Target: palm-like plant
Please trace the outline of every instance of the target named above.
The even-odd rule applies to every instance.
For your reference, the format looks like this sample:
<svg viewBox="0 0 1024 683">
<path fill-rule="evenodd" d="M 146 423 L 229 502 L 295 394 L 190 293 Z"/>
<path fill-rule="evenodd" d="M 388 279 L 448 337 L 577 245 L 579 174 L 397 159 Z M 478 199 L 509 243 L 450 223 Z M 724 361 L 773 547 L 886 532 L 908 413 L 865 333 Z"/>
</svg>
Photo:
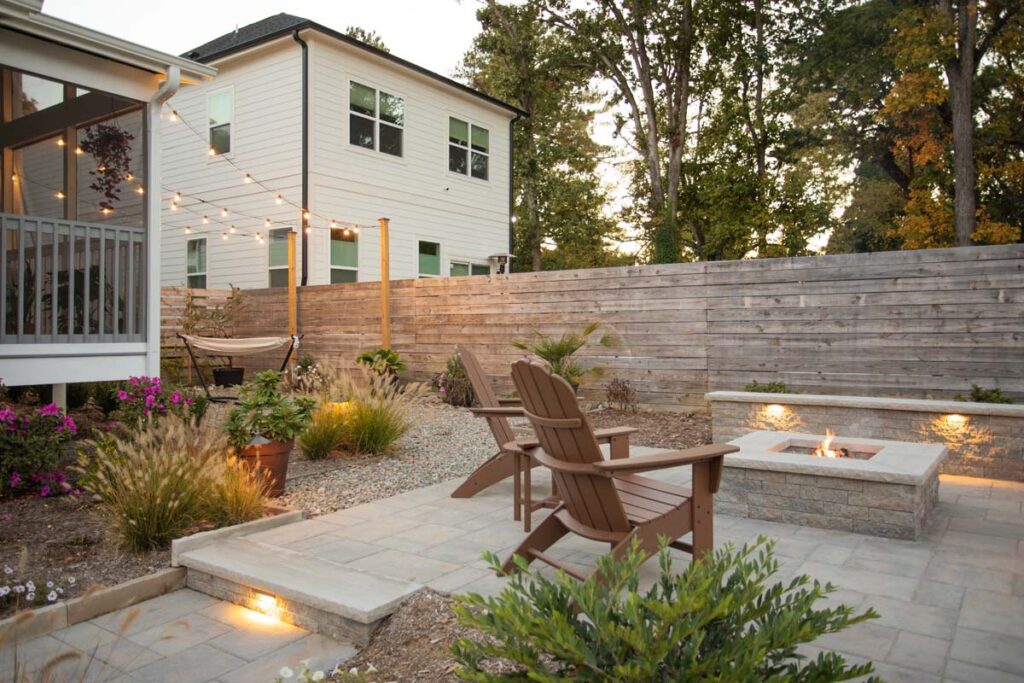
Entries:
<svg viewBox="0 0 1024 683">
<path fill-rule="evenodd" d="M 535 330 L 531 341 L 514 341 L 513 346 L 536 356 L 546 363 L 553 374 L 559 375 L 568 381 L 574 388 L 578 388 L 583 379 L 588 375 L 598 376 L 603 373 L 603 368 L 596 367 L 584 368 L 574 359 L 574 355 L 587 344 L 600 327 L 600 322 L 592 322 L 579 332 L 567 332 L 558 337 L 545 335 Z M 597 340 L 600 346 L 608 348 L 619 346 L 620 340 L 614 334 L 604 334 Z"/>
</svg>

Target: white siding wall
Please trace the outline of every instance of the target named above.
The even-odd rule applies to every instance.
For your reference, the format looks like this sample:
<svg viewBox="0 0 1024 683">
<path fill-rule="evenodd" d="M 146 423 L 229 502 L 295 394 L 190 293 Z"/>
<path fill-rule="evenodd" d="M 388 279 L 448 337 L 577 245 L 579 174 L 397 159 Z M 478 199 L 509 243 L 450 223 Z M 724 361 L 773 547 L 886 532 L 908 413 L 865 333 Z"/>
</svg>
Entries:
<svg viewBox="0 0 1024 683">
<path fill-rule="evenodd" d="M 220 236 L 230 223 L 241 232 L 266 234 L 263 220 L 283 221 L 273 227 L 299 226 L 300 211 L 289 204 L 276 205 L 274 193 L 267 193 L 254 184 L 245 184 L 241 173 L 220 157 L 209 157 L 206 144 L 186 129 L 183 124 L 163 121 L 163 205 L 162 278 L 163 286 L 183 286 L 186 278 L 185 252 L 187 239 L 207 234 L 207 287 L 220 288 L 231 284 L 248 289 L 268 286 L 268 247 L 251 237 L 234 236 L 225 241 Z M 211 83 L 184 89 L 169 102 L 185 121 L 207 136 L 207 96 L 225 89 L 232 89 L 234 110 L 231 128 L 231 151 L 227 154 L 235 164 L 296 204 L 301 205 L 301 48 L 289 37 L 261 47 L 258 52 L 217 61 L 218 75 Z M 184 208 L 171 212 L 169 199 L 176 190 L 185 194 Z M 213 206 L 196 206 L 192 194 L 212 202 Z M 218 209 L 225 205 L 230 211 L 228 219 L 221 219 Z M 206 212 L 212 222 L 204 227 L 200 216 Z M 184 234 L 184 225 L 192 225 L 193 235 Z"/>
<path fill-rule="evenodd" d="M 509 112 L 331 38 L 307 31 L 303 35 L 310 49 L 310 210 L 315 213 L 309 247 L 310 263 L 308 285 L 330 282 L 328 219 L 374 226 L 379 217 L 391 218 L 391 278 L 398 279 L 418 276 L 418 239 L 442 243 L 442 274 L 447 274 L 450 259 L 481 261 L 508 250 Z M 207 95 L 229 87 L 234 92 L 231 160 L 299 205 L 301 201 L 301 48 L 289 37 L 214 64 L 220 71 L 212 83 L 185 90 L 170 102 L 183 118 L 205 134 Z M 179 124 L 164 122 L 163 285 L 184 285 L 186 239 L 207 232 L 207 286 L 215 289 L 233 284 L 244 288 L 267 287 L 267 247 L 247 238 L 220 239 L 224 225 L 201 226 L 200 216 L 183 209 L 170 211 L 169 198 L 175 190 L 196 195 L 230 209 L 299 225 L 299 212 L 287 204 L 279 206 L 256 186 L 244 184 L 241 174 L 220 158 L 207 156 L 204 144 Z M 399 158 L 349 145 L 348 102 L 351 79 L 405 98 L 404 156 Z M 484 181 L 448 172 L 448 120 L 451 115 L 490 130 L 490 180 Z M 359 235 L 359 281 L 379 279 L 379 235 L 374 228 Z M 260 221 L 234 215 L 230 220 L 241 230 L 267 232 Z M 218 215 L 214 207 L 195 207 L 212 218 Z M 184 235 L 185 224 L 193 225 L 193 235 Z"/>
<path fill-rule="evenodd" d="M 451 258 L 486 262 L 488 256 L 508 251 L 509 122 L 513 115 L 482 100 L 327 37 L 314 35 L 311 40 L 311 205 L 315 213 L 328 219 L 374 225 L 379 217 L 390 217 L 391 278 L 398 279 L 418 277 L 418 240 L 441 242 L 441 272 L 446 275 Z M 401 158 L 349 145 L 349 83 L 353 80 L 403 98 L 405 103 L 404 151 Z M 450 115 L 487 128 L 490 134 L 490 179 L 486 181 L 448 172 L 448 123 Z M 310 284 L 329 283 L 329 231 L 315 229 L 310 236 Z M 359 237 L 359 281 L 379 280 L 379 236 L 376 229 L 362 231 Z"/>
</svg>

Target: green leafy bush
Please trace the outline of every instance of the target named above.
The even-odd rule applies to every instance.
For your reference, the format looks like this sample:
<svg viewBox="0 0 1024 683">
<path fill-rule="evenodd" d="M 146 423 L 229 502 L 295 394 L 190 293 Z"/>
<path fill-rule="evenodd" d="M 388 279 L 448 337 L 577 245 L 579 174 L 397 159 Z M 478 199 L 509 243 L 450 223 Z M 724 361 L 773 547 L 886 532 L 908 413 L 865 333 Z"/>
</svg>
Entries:
<svg viewBox="0 0 1024 683">
<path fill-rule="evenodd" d="M 383 348 L 378 348 L 363 352 L 355 359 L 358 365 L 377 374 L 392 378 L 406 369 L 406 365 L 401 358 L 399 353 L 391 349 Z"/>
<path fill-rule="evenodd" d="M 826 652 L 811 660 L 797 654 L 797 647 L 877 616 L 871 609 L 857 616 L 849 606 L 815 609 L 816 602 L 835 589 L 802 576 L 784 583 L 769 583 L 779 566 L 772 556 L 773 545 L 762 538 L 736 552 L 730 547 L 718 550 L 675 574 L 669 552 L 660 553 L 661 578 L 648 590 L 640 590 L 639 571 L 643 556 L 636 546 L 618 563 L 606 555 L 598 564 L 603 581 L 593 577 L 582 583 L 562 573 L 552 580 L 530 570 L 520 558 L 521 573 L 514 574 L 501 594 L 487 599 L 475 594 L 458 597 L 455 610 L 461 623 L 483 632 L 483 639 L 461 639 L 452 646 L 462 679 L 472 681 L 599 681 L 603 682 L 736 681 L 842 681 L 871 673 L 872 665 L 848 665 L 840 654 Z M 517 674 L 495 675 L 487 672 L 485 663 L 501 660 L 518 665 Z M 487 554 L 494 569 L 501 567 L 496 557 Z"/>
<path fill-rule="evenodd" d="M 225 425 L 231 444 L 236 447 L 246 446 L 256 435 L 272 441 L 288 441 L 300 435 L 308 423 L 315 403 L 311 397 L 286 395 L 282 391 L 282 373 L 271 370 L 256 373 L 254 380 L 240 389 L 238 404 L 229 412 Z"/>
<path fill-rule="evenodd" d="M 586 369 L 574 360 L 574 355 L 585 346 L 600 327 L 600 323 L 594 321 L 579 332 L 567 332 L 558 337 L 544 335 L 535 330 L 532 341 L 514 341 L 513 346 L 536 356 L 546 363 L 553 374 L 559 375 L 568 381 L 576 389 L 588 374 L 598 376 L 603 373 L 603 369 L 598 367 Z M 599 337 L 598 344 L 603 347 L 615 347 L 621 342 L 614 335 L 606 334 Z"/>
<path fill-rule="evenodd" d="M 111 434 L 79 450 L 78 471 L 84 475 L 78 481 L 86 490 L 99 496 L 105 511 L 125 546 L 133 551 L 165 547 L 174 539 L 195 531 L 219 525 L 246 521 L 261 516 L 266 485 L 260 476 L 251 474 L 241 465 L 228 457 L 229 445 L 226 436 L 217 430 L 179 415 L 171 414 L 160 420 L 149 419 L 136 431 L 124 434 Z"/>
<path fill-rule="evenodd" d="M 348 409 L 350 404 L 346 403 L 325 402 L 314 412 L 310 421 L 299 439 L 299 443 L 305 456 L 311 460 L 319 460 L 327 458 L 333 451 L 341 446 L 345 439 L 348 430 L 347 421 Z"/>
<path fill-rule="evenodd" d="M 67 385 L 66 390 L 67 409 L 71 410 L 76 410 L 84 406 L 91 396 L 91 386 L 86 383 L 72 383 Z"/>
<path fill-rule="evenodd" d="M 118 396 L 118 392 L 125 389 L 126 383 L 118 381 L 95 382 L 92 387 L 92 399 L 96 405 L 101 411 L 105 419 L 109 419 L 114 412 L 119 408 L 121 402 Z"/>
<path fill-rule="evenodd" d="M 433 382 L 441 398 L 444 402 L 454 406 L 467 407 L 472 406 L 474 402 L 474 395 L 472 385 L 460 359 L 456 354 L 447 359 L 445 370 L 438 374 Z"/>
<path fill-rule="evenodd" d="M 765 383 L 761 383 L 756 380 L 754 380 L 744 387 L 744 391 L 750 392 L 769 393 L 800 393 L 790 389 L 786 384 L 780 381 L 774 381 Z"/>
<path fill-rule="evenodd" d="M 955 400 L 962 401 L 985 403 L 1008 404 L 1014 404 L 1014 399 L 1002 393 L 1000 389 L 996 388 L 988 389 L 972 383 L 972 387 L 969 396 L 965 398 L 961 395 L 956 395 Z"/>
</svg>

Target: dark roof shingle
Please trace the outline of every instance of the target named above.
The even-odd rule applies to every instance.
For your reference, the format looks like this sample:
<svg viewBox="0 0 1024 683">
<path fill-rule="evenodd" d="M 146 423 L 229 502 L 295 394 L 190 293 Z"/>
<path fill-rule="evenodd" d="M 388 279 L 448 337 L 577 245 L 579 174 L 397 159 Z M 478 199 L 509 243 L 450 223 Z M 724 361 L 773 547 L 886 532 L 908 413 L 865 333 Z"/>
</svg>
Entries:
<svg viewBox="0 0 1024 683">
<path fill-rule="evenodd" d="M 180 56 L 201 62 L 213 55 L 228 51 L 238 46 L 252 42 L 258 42 L 260 39 L 297 26 L 309 23 L 309 19 L 285 13 L 280 13 L 239 28 L 192 49 Z"/>
</svg>

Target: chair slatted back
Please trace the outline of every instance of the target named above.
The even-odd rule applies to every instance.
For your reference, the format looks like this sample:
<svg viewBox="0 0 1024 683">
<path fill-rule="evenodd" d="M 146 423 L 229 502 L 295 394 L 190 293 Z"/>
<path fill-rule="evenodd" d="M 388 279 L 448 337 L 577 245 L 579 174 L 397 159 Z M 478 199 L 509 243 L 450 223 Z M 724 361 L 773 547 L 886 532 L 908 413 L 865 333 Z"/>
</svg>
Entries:
<svg viewBox="0 0 1024 683">
<path fill-rule="evenodd" d="M 522 359 L 512 364 L 512 377 L 522 399 L 523 405 L 543 449 L 549 456 L 570 463 L 595 463 L 604 458 L 589 422 L 581 410 L 576 396 L 567 381 L 551 373 L 546 367 Z M 603 475 L 573 474 L 553 470 L 552 475 L 568 511 L 579 523 L 594 529 L 617 532 L 628 531 L 630 527 L 620 499 L 612 481 Z"/>
<path fill-rule="evenodd" d="M 471 383 L 477 403 L 483 408 L 493 408 L 500 407 L 500 404 L 489 379 L 475 354 L 466 346 L 459 344 L 456 348 L 456 352 Z M 486 417 L 488 425 L 500 447 L 507 443 L 515 440 L 515 434 L 506 418 L 502 417 Z"/>
</svg>

